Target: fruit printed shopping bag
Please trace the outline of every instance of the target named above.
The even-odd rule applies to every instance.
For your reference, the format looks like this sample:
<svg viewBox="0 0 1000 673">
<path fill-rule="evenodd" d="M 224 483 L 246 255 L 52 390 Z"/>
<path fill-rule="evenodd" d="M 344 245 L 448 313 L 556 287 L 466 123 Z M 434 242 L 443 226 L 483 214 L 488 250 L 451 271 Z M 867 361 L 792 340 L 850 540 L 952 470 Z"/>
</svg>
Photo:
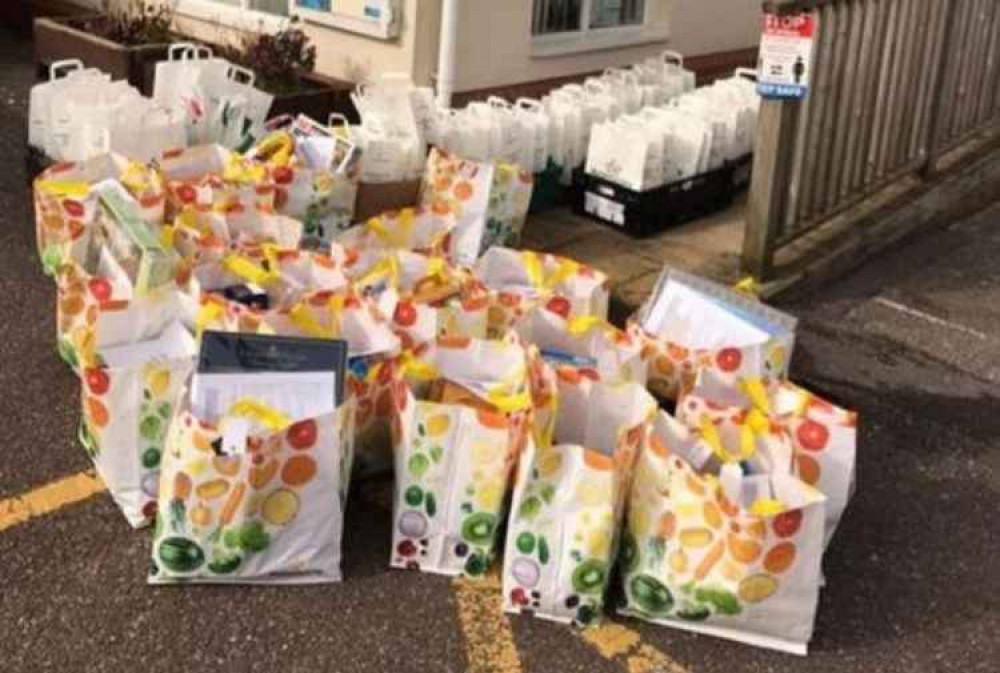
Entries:
<svg viewBox="0 0 1000 673">
<path fill-rule="evenodd" d="M 558 297 L 546 304 L 531 311 L 517 322 L 516 330 L 523 339 L 538 346 L 542 356 L 555 366 L 568 367 L 576 370 L 580 376 L 611 382 L 633 381 L 646 385 L 646 363 L 642 358 L 638 342 L 625 332 L 596 316 L 579 316 L 565 315 Z"/>
<path fill-rule="evenodd" d="M 677 418 L 702 435 L 721 463 L 738 462 L 751 474 L 792 474 L 825 494 L 825 544 L 829 543 L 853 492 L 856 460 L 857 414 L 838 407 L 787 381 L 745 379 L 734 389 L 728 386 L 726 380 L 707 370 L 701 375 L 692 392 L 684 397 L 677 405 Z"/>
<path fill-rule="evenodd" d="M 252 403 L 244 404 L 240 414 L 233 412 L 214 422 L 198 419 L 185 409 L 176 416 L 168 432 L 163 459 L 157 518 L 152 549 L 150 584 L 217 583 L 302 584 L 340 581 L 341 536 L 353 449 L 353 410 L 348 403 L 329 414 L 294 422 L 271 410 L 264 410 Z M 227 454 L 219 451 L 226 426 L 248 411 L 254 411 L 266 427 L 246 437 L 243 450 Z"/>
<path fill-rule="evenodd" d="M 618 537 L 635 457 L 642 445 L 657 405 L 639 383 L 595 384 L 589 389 L 588 404 L 581 410 L 560 405 L 557 415 L 554 442 L 548 446 L 529 441 L 521 454 L 508 526 L 503 575 L 503 598 L 507 612 L 529 611 L 546 619 L 588 625 L 599 619 L 618 544 Z"/>
<path fill-rule="evenodd" d="M 494 167 L 493 180 L 490 193 L 486 222 L 486 231 L 481 244 L 479 254 L 484 254 L 490 247 L 500 246 L 517 248 L 520 244 L 523 230 L 527 217 L 534 185 L 533 175 L 516 164 L 497 162 Z"/>
<path fill-rule="evenodd" d="M 676 400 L 694 384 L 700 370 L 711 369 L 733 383 L 745 377 L 784 378 L 787 373 L 795 338 L 796 320 L 745 295 L 702 278 L 667 267 L 663 272 L 652 294 L 628 326 L 629 332 L 642 344 L 644 356 L 648 363 L 650 390 L 664 398 Z"/>
<path fill-rule="evenodd" d="M 156 336 L 175 320 L 186 321 L 189 312 L 178 288 L 173 284 L 161 286 L 138 298 L 134 297 L 131 286 L 119 276 L 90 274 L 79 265 L 71 262 L 60 266 L 56 274 L 57 289 L 56 336 L 59 355 L 76 372 L 82 367 L 96 365 L 96 351 L 101 347 L 147 340 Z"/>
<path fill-rule="evenodd" d="M 460 158 L 436 147 L 429 153 L 421 191 L 420 204 L 436 214 L 452 214 L 456 219 L 456 228 L 452 235 L 451 250 L 453 259 L 456 263 L 467 266 L 473 265 L 479 256 L 486 233 L 487 221 L 495 169 L 492 164 L 476 162 Z"/>
<path fill-rule="evenodd" d="M 487 289 L 468 272 L 448 265 L 442 258 L 421 258 L 407 254 L 399 268 L 410 266 L 409 275 L 420 275 L 413 283 L 400 272 L 398 282 L 379 298 L 379 304 L 392 318 L 391 322 L 405 350 L 441 337 L 452 336 L 485 339 L 487 335 L 487 311 L 489 300 Z M 416 270 L 414 262 L 424 268 Z"/>
<path fill-rule="evenodd" d="M 163 153 L 156 165 L 166 180 L 166 217 L 170 222 L 187 207 L 202 211 L 214 210 L 221 212 L 248 210 L 257 207 L 274 209 L 282 205 L 277 198 L 278 193 L 266 167 L 262 164 L 251 161 L 219 145 L 202 145 L 189 148 L 172 150 Z"/>
<path fill-rule="evenodd" d="M 681 454 L 698 452 L 685 428 L 662 413 L 638 460 L 629 503 L 628 519 L 620 557 L 625 599 L 621 612 L 651 622 L 804 655 L 812 633 L 821 579 L 820 567 L 823 550 L 824 496 L 787 473 L 744 477 L 737 465 L 727 465 L 720 476 L 698 474 Z"/>
<path fill-rule="evenodd" d="M 265 244 L 260 246 L 245 246 L 231 252 L 218 262 L 201 264 L 194 269 L 187 291 L 188 300 L 195 305 L 197 328 L 202 329 L 295 335 L 304 330 L 294 326 L 293 319 L 305 309 L 293 314 L 293 309 L 302 305 L 308 295 L 313 302 L 325 302 L 334 291 L 341 290 L 349 285 L 344 268 L 348 253 L 338 246 L 332 246 L 329 253 L 294 250 L 281 250 Z M 239 301 L 226 296 L 227 291 L 242 286 L 253 286 L 261 296 L 256 302 Z"/>
<path fill-rule="evenodd" d="M 259 207 L 243 211 L 231 210 L 227 212 L 201 211 L 186 207 L 165 230 L 163 237 L 173 243 L 173 248 L 186 260 L 196 265 L 208 262 L 217 262 L 231 252 L 237 252 L 241 247 L 269 244 L 281 249 L 296 249 L 300 247 L 303 227 L 301 222 Z"/>
<path fill-rule="evenodd" d="M 84 368 L 82 373 L 81 392 L 82 414 L 80 438 L 114 500 L 132 526 L 139 527 L 152 523 L 155 517 L 163 443 L 169 423 L 194 364 L 195 342 L 183 326 L 175 322 L 159 338 L 164 341 L 155 360 L 138 353 L 109 365 L 106 361 L 116 349 L 97 350 L 97 360 L 103 364 Z"/>
<path fill-rule="evenodd" d="M 452 575 L 480 576 L 485 573 L 495 555 L 508 487 L 519 444 L 526 438 L 525 417 L 532 401 L 526 392 L 525 352 L 515 343 L 480 341 L 459 345 L 455 341 L 437 340 L 437 354 L 428 354 L 427 360 L 404 364 L 405 374 L 422 380 L 416 392 L 404 386 L 395 398 L 396 407 L 392 422 L 396 480 L 391 566 Z M 476 365 L 451 352 L 460 350 L 482 359 Z M 519 374 L 519 381 L 500 381 L 500 376 L 512 371 Z M 451 375 L 461 374 L 466 384 L 456 382 Z M 499 390 L 519 390 L 513 395 Z"/>
<path fill-rule="evenodd" d="M 360 154 L 348 143 L 350 150 L 335 166 L 334 150 L 339 141 L 333 138 L 316 138 L 300 137 L 286 130 L 276 130 L 247 152 L 248 160 L 261 163 L 267 168 L 270 183 L 274 185 L 275 194 L 274 205 L 278 212 L 302 221 L 306 240 L 309 244 L 322 244 L 331 242 L 338 233 L 352 224 L 360 174 Z"/>
<path fill-rule="evenodd" d="M 341 234 L 337 240 L 343 246 L 356 249 L 371 259 L 364 265 L 369 266 L 378 261 L 383 255 L 402 250 L 433 256 L 448 256 L 452 251 L 453 234 L 458 222 L 450 211 L 440 212 L 420 206 L 385 212 Z"/>
<path fill-rule="evenodd" d="M 164 217 L 165 189 L 162 179 L 156 172 L 145 166 L 114 154 L 104 154 L 79 163 L 66 162 L 53 165 L 37 177 L 33 184 L 37 246 L 46 273 L 53 275 L 59 265 L 68 261 L 68 246 L 79 238 L 94 222 L 100 211 L 97 192 L 92 188 L 99 182 L 110 179 L 119 181 L 137 201 L 143 220 L 154 225 L 162 224 Z"/>
<path fill-rule="evenodd" d="M 499 337 L 512 327 L 525 314 L 541 304 L 547 304 L 554 311 L 566 318 L 570 316 L 594 316 L 607 319 L 609 296 L 607 275 L 574 261 L 548 254 L 516 250 L 494 246 L 488 250 L 476 265 L 475 273 L 494 295 L 489 312 L 489 326 L 491 335 Z"/>
</svg>

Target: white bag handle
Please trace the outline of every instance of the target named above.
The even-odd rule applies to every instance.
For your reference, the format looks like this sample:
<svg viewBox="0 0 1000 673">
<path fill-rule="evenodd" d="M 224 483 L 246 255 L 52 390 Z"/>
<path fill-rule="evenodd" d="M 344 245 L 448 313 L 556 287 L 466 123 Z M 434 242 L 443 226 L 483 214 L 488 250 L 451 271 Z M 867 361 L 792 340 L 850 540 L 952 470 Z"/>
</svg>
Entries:
<svg viewBox="0 0 1000 673">
<path fill-rule="evenodd" d="M 492 107 L 498 109 L 508 110 L 512 108 L 511 103 L 505 99 L 497 96 L 490 96 L 486 102 Z"/>
<path fill-rule="evenodd" d="M 661 55 L 662 61 L 667 64 L 676 63 L 678 66 L 683 68 L 684 64 L 684 57 L 676 51 L 666 50 Z"/>
<path fill-rule="evenodd" d="M 240 76 L 244 78 L 244 83 L 248 86 L 253 87 L 256 77 L 255 73 L 251 70 L 234 64 L 230 64 L 227 73 L 227 78 L 231 79 L 235 82 L 240 82 Z"/>
<path fill-rule="evenodd" d="M 329 114 L 327 123 L 327 127 L 331 129 L 335 127 L 335 122 L 339 122 L 339 125 L 344 127 L 346 129 L 350 131 L 351 125 L 347 117 L 342 113 L 334 112 Z"/>
<path fill-rule="evenodd" d="M 543 103 L 536 99 L 527 98 L 521 97 L 515 102 L 515 106 L 520 109 L 527 110 L 533 112 L 541 112 L 543 109 Z"/>
<path fill-rule="evenodd" d="M 49 77 L 50 81 L 66 76 L 72 72 L 76 71 L 83 70 L 84 66 L 83 62 L 79 59 L 66 59 L 53 62 L 49 68 Z M 62 75 L 58 74 L 62 71 Z"/>
<path fill-rule="evenodd" d="M 185 55 L 189 52 L 194 52 L 197 56 L 198 45 L 188 42 L 178 42 L 171 44 L 168 48 L 168 61 L 179 60 L 186 57 Z"/>
</svg>

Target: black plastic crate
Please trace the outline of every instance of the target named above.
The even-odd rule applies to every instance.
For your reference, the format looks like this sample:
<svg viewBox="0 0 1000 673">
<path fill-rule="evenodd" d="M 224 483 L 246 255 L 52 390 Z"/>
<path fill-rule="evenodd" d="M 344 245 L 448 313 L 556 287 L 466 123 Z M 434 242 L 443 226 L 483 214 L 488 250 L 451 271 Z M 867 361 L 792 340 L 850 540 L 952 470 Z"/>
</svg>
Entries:
<svg viewBox="0 0 1000 673">
<path fill-rule="evenodd" d="M 746 157 L 712 171 L 646 191 L 638 192 L 580 170 L 574 174 L 573 208 L 576 213 L 639 237 L 651 235 L 670 227 L 715 213 L 731 205 L 737 193 L 749 184 L 750 157 Z"/>
</svg>

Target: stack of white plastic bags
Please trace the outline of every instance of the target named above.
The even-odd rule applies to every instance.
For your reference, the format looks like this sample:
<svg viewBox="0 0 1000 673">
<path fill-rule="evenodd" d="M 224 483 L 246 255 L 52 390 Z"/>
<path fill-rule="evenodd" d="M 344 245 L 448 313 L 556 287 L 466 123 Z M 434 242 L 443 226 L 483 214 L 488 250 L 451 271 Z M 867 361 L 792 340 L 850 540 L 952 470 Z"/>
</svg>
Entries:
<svg viewBox="0 0 1000 673">
<path fill-rule="evenodd" d="M 29 145 L 56 161 L 80 161 L 109 152 L 125 153 L 139 161 L 148 161 L 167 149 L 185 145 L 185 127 L 180 113 L 144 97 L 124 80 L 112 81 L 108 75 L 94 68 L 85 68 L 80 60 L 54 62 L 50 69 L 50 80 L 32 87 L 29 105 Z"/>
<path fill-rule="evenodd" d="M 600 122 L 592 128 L 586 160 L 586 172 L 636 191 L 645 191 L 711 171 L 747 156 L 753 149 L 759 100 L 752 81 L 746 77 L 747 71 L 738 71 L 734 76 L 685 93 L 662 104 L 647 106 L 634 113 Z"/>
</svg>

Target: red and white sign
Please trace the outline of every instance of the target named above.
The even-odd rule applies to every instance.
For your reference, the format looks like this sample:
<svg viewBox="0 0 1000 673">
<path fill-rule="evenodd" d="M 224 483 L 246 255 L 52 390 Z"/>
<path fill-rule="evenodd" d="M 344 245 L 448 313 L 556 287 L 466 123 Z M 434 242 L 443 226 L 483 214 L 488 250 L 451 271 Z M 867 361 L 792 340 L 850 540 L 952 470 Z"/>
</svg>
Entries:
<svg viewBox="0 0 1000 673">
<path fill-rule="evenodd" d="M 762 97 L 802 99 L 807 95 L 811 76 L 814 39 L 817 27 L 816 17 L 809 13 L 784 15 L 768 14 L 764 16 L 758 71 L 758 91 Z"/>
</svg>

